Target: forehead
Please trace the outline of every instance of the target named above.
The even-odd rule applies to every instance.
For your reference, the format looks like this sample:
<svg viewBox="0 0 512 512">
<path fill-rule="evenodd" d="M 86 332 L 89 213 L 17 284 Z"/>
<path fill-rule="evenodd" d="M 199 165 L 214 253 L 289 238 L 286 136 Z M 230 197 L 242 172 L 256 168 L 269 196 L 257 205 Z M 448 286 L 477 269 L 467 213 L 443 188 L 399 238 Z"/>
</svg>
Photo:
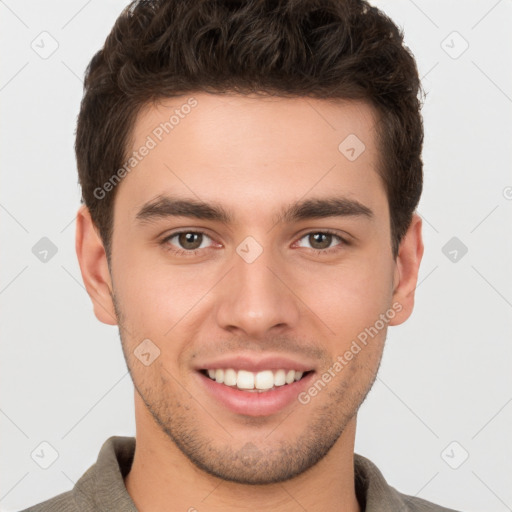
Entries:
<svg viewBox="0 0 512 512">
<path fill-rule="evenodd" d="M 257 141 L 267 143 L 270 151 L 276 150 L 281 157 L 286 149 L 300 157 L 304 141 L 331 143 L 336 143 L 342 135 L 358 135 L 372 149 L 376 112 L 367 102 L 351 100 L 314 99 L 305 97 L 289 98 L 259 95 L 213 94 L 200 93 L 166 99 L 145 105 L 136 119 L 133 130 L 135 147 L 150 133 L 159 143 L 172 133 L 178 138 L 184 131 L 190 145 L 199 145 L 203 151 L 213 153 L 224 145 L 242 144 L 248 147 Z M 333 135 L 326 140 L 326 133 Z"/>
<path fill-rule="evenodd" d="M 322 100 L 307 98 L 290 98 L 198 93 L 158 101 L 145 107 L 140 113 L 134 125 L 127 160 L 134 152 L 139 154 L 137 161 L 131 158 L 133 165 L 119 186 L 118 201 L 135 213 L 142 204 L 157 195 L 166 193 L 204 200 L 212 200 L 249 211 L 255 207 L 261 212 L 273 210 L 273 204 L 295 201 L 307 195 L 340 194 L 358 199 L 365 204 L 373 203 L 373 209 L 378 209 L 377 202 L 385 200 L 384 190 L 377 172 L 378 153 L 376 147 L 375 114 L 372 107 L 361 101 Z M 144 157 L 139 156 L 145 146 Z"/>
</svg>

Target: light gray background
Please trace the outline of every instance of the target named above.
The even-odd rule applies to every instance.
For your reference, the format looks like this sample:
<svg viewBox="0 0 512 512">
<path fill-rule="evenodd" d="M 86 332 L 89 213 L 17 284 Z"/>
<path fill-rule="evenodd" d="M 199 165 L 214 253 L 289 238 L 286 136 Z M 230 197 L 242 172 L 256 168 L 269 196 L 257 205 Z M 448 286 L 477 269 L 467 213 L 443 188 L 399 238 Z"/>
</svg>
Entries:
<svg viewBox="0 0 512 512">
<path fill-rule="evenodd" d="M 511 227 L 512 223 L 512 78 L 510 30 L 512 11 L 511 0 L 449 1 L 392 0 L 375 3 L 404 29 L 407 43 L 416 57 L 427 95 L 424 113 L 426 139 L 424 151 L 425 188 L 418 210 L 424 220 L 425 251 L 413 315 L 404 325 L 390 328 L 379 377 L 359 413 L 356 451 L 375 461 L 390 484 L 404 492 L 460 510 L 494 512 L 512 511 L 512 343 Z M 120 0 L 26 1 L 0 0 L 0 34 L 3 51 L 0 70 L 1 150 L 0 224 L 1 378 L 0 428 L 2 440 L 0 507 L 5 511 L 18 510 L 69 489 L 95 460 L 102 443 L 111 435 L 134 435 L 133 388 L 122 354 L 117 328 L 98 323 L 82 283 L 74 249 L 74 218 L 80 199 L 73 149 L 75 123 L 82 92 L 82 75 L 89 60 L 102 43 L 125 2 Z M 30 456 L 41 451 L 40 442 L 48 442 L 58 453 L 58 459 L 44 470 Z M 44 264 L 31 250 L 42 237 L 48 237 L 59 251 Z M 454 262 L 443 253 L 443 247 L 455 236 L 469 249 Z M 46 60 L 30 46 L 50 52 L 53 38 L 59 46 Z M 42 447 L 46 458 L 52 450 Z"/>
</svg>

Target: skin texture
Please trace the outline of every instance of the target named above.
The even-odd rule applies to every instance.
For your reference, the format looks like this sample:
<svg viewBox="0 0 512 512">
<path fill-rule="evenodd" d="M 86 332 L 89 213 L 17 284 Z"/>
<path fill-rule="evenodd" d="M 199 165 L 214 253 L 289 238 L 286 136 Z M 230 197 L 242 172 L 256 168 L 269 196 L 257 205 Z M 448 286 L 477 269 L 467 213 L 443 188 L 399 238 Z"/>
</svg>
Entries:
<svg viewBox="0 0 512 512">
<path fill-rule="evenodd" d="M 124 483 L 139 510 L 260 511 L 360 511 L 354 488 L 353 457 L 357 412 L 377 376 L 388 325 L 402 324 L 412 313 L 419 266 L 423 253 L 420 216 L 415 214 L 395 262 L 391 250 L 389 209 L 383 184 L 376 171 L 377 159 L 374 111 L 366 103 L 197 93 L 149 105 L 138 115 L 128 153 L 140 149 L 154 129 L 192 96 L 198 103 L 117 185 L 110 269 L 98 234 L 84 205 L 78 211 L 76 248 L 84 282 L 92 300 L 96 317 L 105 324 L 118 325 L 125 357 L 134 382 L 137 444 L 132 468 Z M 371 326 L 396 304 L 390 320 L 306 406 L 296 401 L 273 415 L 255 417 L 233 413 L 207 394 L 194 368 L 195 362 L 231 354 L 288 356 L 312 366 L 320 377 L 366 328 Z M 135 217 L 143 205 L 160 194 L 217 203 L 233 215 L 232 223 L 175 216 L 139 223 Z M 277 215 L 280 209 L 300 200 L 335 196 L 355 199 L 373 211 L 373 219 L 362 216 L 325 217 L 286 222 Z M 171 234 L 189 229 L 204 232 L 198 251 L 191 256 L 171 252 L 188 248 L 178 236 L 164 241 Z M 353 133 L 365 144 L 365 150 L 352 162 L 338 150 L 339 143 Z M 150 339 L 161 353 L 148 367 L 133 354 L 143 339 Z M 235 250 L 250 235 L 264 250 L 252 263 L 245 261 Z M 332 230 L 348 242 L 333 237 L 317 241 L 309 234 Z"/>
</svg>

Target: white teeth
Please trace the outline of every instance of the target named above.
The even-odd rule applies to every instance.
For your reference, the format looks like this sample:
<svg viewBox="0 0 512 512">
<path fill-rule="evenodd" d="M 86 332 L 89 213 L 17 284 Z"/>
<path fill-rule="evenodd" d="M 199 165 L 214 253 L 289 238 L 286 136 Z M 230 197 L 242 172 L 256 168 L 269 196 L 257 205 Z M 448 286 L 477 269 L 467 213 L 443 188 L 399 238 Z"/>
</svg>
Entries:
<svg viewBox="0 0 512 512">
<path fill-rule="evenodd" d="M 255 378 L 253 373 L 243 370 L 239 370 L 237 377 L 236 384 L 239 389 L 254 389 L 254 384 Z"/>
<path fill-rule="evenodd" d="M 294 382 L 295 375 L 295 371 L 293 370 L 289 370 L 286 375 L 285 380 L 286 384 L 290 384 L 293 382 Z"/>
<path fill-rule="evenodd" d="M 224 373 L 224 383 L 228 386 L 235 386 L 237 383 L 237 373 L 232 369 L 226 369 Z"/>
<path fill-rule="evenodd" d="M 286 374 L 285 370 L 278 370 L 274 375 L 274 385 L 277 386 L 281 386 L 285 384 L 286 382 Z"/>
<path fill-rule="evenodd" d="M 271 370 L 265 370 L 255 373 L 244 370 L 237 371 L 231 368 L 226 369 L 209 369 L 207 372 L 209 377 L 217 382 L 243 390 L 251 390 L 266 391 L 276 387 L 282 386 L 286 384 L 290 384 L 301 379 L 305 373 L 301 371 L 280 369 L 274 372 Z"/>
<path fill-rule="evenodd" d="M 266 390 L 272 388 L 274 385 L 274 376 L 272 370 L 262 371 L 257 373 L 255 377 L 255 389 Z"/>
</svg>

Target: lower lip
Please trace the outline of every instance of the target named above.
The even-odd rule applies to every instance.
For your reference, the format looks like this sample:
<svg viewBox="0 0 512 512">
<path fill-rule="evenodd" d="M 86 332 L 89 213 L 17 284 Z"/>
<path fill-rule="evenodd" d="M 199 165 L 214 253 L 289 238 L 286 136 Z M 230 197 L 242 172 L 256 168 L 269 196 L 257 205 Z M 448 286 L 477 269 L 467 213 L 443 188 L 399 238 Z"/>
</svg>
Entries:
<svg viewBox="0 0 512 512">
<path fill-rule="evenodd" d="M 278 412 L 287 406 L 298 400 L 298 395 L 308 387 L 314 376 L 314 371 L 308 374 L 298 381 L 278 387 L 272 390 L 260 392 L 254 391 L 243 391 L 236 388 L 220 384 L 198 371 L 197 372 L 200 382 L 215 399 L 233 412 L 239 414 L 251 416 L 267 416 Z"/>
</svg>

